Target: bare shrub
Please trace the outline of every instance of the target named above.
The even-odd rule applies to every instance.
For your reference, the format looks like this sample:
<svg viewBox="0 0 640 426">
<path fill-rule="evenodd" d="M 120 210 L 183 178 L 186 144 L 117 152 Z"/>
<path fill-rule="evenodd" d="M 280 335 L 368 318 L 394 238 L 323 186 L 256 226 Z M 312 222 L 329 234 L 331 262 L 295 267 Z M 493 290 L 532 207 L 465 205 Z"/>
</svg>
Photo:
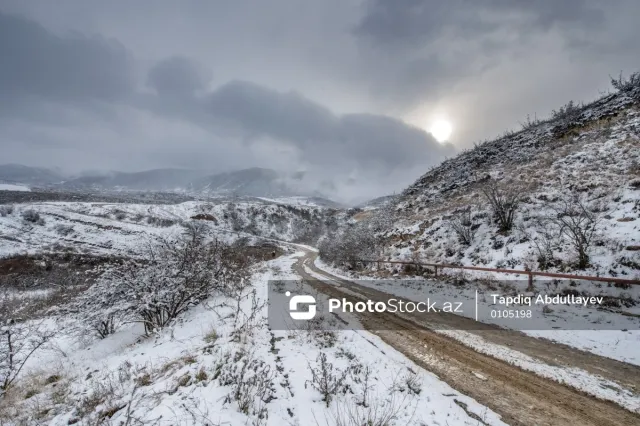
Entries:
<svg viewBox="0 0 640 426">
<path fill-rule="evenodd" d="M 537 217 L 534 222 L 535 235 L 533 236 L 525 228 L 523 233 L 528 237 L 535 254 L 539 270 L 545 270 L 554 264 L 554 248 L 557 244 L 557 239 L 552 225 L 546 217 Z"/>
<path fill-rule="evenodd" d="M 538 118 L 536 114 L 532 117 L 528 114 L 525 121 L 520 123 L 522 128 L 525 130 L 533 128 L 539 125 L 542 121 Z"/>
<path fill-rule="evenodd" d="M 326 354 L 322 352 L 317 358 L 315 367 L 310 364 L 308 365 L 312 375 L 312 380 L 305 381 L 305 388 L 309 385 L 316 390 L 322 395 L 322 402 L 323 400 L 328 408 L 334 396 L 345 391 L 345 379 L 350 371 L 341 371 L 333 366 L 327 359 Z"/>
<path fill-rule="evenodd" d="M 14 208 L 12 205 L 0 205 L 0 217 L 5 217 L 9 215 L 13 214 Z"/>
<path fill-rule="evenodd" d="M 237 352 L 234 357 L 221 367 L 218 377 L 220 385 L 225 386 L 231 386 L 232 390 L 225 398 L 225 403 L 229 403 L 233 401 L 237 403 L 239 411 L 247 415 L 251 415 L 256 417 L 260 420 L 266 419 L 267 415 L 267 411 L 266 404 L 275 399 L 275 393 L 274 374 L 269 366 L 264 361 L 256 359 L 253 355 L 243 352 Z"/>
<path fill-rule="evenodd" d="M 512 229 L 515 217 L 515 213 L 519 206 L 519 194 L 513 186 L 506 188 L 500 186 L 493 180 L 489 180 L 481 189 L 483 193 L 488 201 L 493 213 L 494 219 L 499 225 L 500 231 L 507 232 Z"/>
<path fill-rule="evenodd" d="M 2 397 L 7 390 L 15 382 L 27 361 L 53 337 L 54 333 L 48 330 L 41 324 L 22 322 L 12 319 L 0 319 L 4 323 L 0 327 L 0 397 Z"/>
<path fill-rule="evenodd" d="M 115 320 L 115 313 L 110 313 L 98 320 L 94 321 L 93 325 L 93 329 L 97 336 L 101 339 L 103 339 L 115 333 L 116 329 Z"/>
<path fill-rule="evenodd" d="M 156 247 L 150 247 L 143 259 L 132 261 L 108 274 L 105 280 L 111 295 L 123 301 L 124 309 L 131 308 L 134 312 L 136 320 L 143 323 L 147 334 L 164 327 L 188 309 L 204 300 L 214 293 L 220 293 L 231 296 L 237 293 L 236 289 L 245 285 L 248 261 L 242 254 L 219 241 L 206 242 L 202 236 L 194 234 L 170 241 L 163 241 Z"/>
<path fill-rule="evenodd" d="M 468 245 L 472 243 L 476 228 L 474 227 L 473 216 L 471 206 L 454 213 L 452 217 L 449 220 L 449 225 L 457 235 L 461 243 Z"/>
<path fill-rule="evenodd" d="M 623 77 L 621 72 L 617 78 L 610 77 L 611 85 L 617 90 L 621 92 L 630 92 L 636 89 L 640 89 L 640 72 L 635 72 L 631 74 L 627 78 Z"/>
<path fill-rule="evenodd" d="M 73 226 L 69 225 L 61 224 L 57 224 L 54 228 L 57 233 L 62 236 L 67 236 L 72 233 L 74 232 L 74 230 Z"/>
<path fill-rule="evenodd" d="M 21 215 L 23 220 L 27 222 L 39 225 L 44 225 L 45 223 L 44 219 L 42 218 L 38 212 L 32 209 L 28 209 L 28 210 L 23 211 Z"/>
<path fill-rule="evenodd" d="M 126 219 L 127 216 L 125 212 L 120 210 L 116 210 L 114 213 L 114 218 L 117 220 L 121 220 L 119 221 Z"/>
<path fill-rule="evenodd" d="M 569 101 L 568 103 L 561 107 L 557 110 L 552 111 L 552 119 L 558 119 L 569 122 L 576 120 L 579 116 L 581 112 L 582 105 L 578 104 L 573 101 Z"/>
<path fill-rule="evenodd" d="M 569 242 L 577 253 L 578 259 L 578 268 L 583 269 L 589 265 L 589 253 L 595 237 L 597 233 L 600 220 L 599 214 L 589 209 L 587 205 L 576 196 L 569 196 L 561 200 L 548 206 L 553 212 L 547 219 L 556 226 L 558 234 Z"/>
</svg>

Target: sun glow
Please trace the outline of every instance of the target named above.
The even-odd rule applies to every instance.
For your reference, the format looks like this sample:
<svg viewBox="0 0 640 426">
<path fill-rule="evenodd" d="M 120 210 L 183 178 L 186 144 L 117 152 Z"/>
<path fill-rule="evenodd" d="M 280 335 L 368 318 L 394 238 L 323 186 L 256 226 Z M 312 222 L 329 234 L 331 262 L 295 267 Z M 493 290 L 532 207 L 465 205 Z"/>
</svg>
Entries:
<svg viewBox="0 0 640 426">
<path fill-rule="evenodd" d="M 451 124 L 448 120 L 440 119 L 435 121 L 434 121 L 429 129 L 429 131 L 432 135 L 438 142 L 443 143 L 447 141 L 451 135 L 453 129 Z"/>
</svg>

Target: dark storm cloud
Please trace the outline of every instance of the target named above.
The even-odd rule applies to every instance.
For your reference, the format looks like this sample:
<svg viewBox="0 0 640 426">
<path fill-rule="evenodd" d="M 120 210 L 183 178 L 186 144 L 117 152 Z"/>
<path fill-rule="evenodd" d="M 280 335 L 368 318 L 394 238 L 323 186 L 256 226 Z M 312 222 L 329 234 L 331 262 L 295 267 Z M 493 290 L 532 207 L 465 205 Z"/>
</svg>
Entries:
<svg viewBox="0 0 640 426">
<path fill-rule="evenodd" d="M 226 125 L 240 131 L 247 142 L 264 137 L 289 144 L 300 152 L 302 158 L 311 162 L 341 164 L 345 161 L 364 167 L 376 166 L 382 170 L 387 170 L 402 166 L 413 166 L 417 164 L 433 164 L 452 152 L 451 148 L 440 145 L 427 132 L 390 117 L 372 114 L 349 114 L 341 116 L 295 92 L 279 92 L 246 81 L 235 81 L 225 84 L 203 98 L 194 98 L 193 103 L 174 110 L 184 118 L 196 121 L 204 119 L 219 126 Z M 197 113 L 194 105 L 202 105 L 205 114 Z"/>
<path fill-rule="evenodd" d="M 193 94 L 198 91 L 203 91 L 210 79 L 209 72 L 202 66 L 196 63 L 192 60 L 183 56 L 174 56 L 161 61 L 157 64 L 149 71 L 148 80 L 148 85 L 156 90 L 158 94 L 176 95 Z"/>
<path fill-rule="evenodd" d="M 362 19 L 354 29 L 355 34 L 369 39 L 381 45 L 410 46 L 431 41 L 447 29 L 458 35 L 468 37 L 494 32 L 500 24 L 500 19 L 496 19 L 496 15 L 505 17 L 506 13 L 522 13 L 529 23 L 547 29 L 555 24 L 576 23 L 592 25 L 602 23 L 603 12 L 590 6 L 587 0 L 567 0 L 559 1 L 537 0 L 485 0 L 481 1 L 461 0 L 398 0 L 394 1 L 380 0 L 369 0 L 366 4 L 366 12 Z"/>
<path fill-rule="evenodd" d="M 389 0 L 282 0 L 256 1 L 156 0 L 152 8 L 140 2 L 67 0 L 35 2 L 0 0 L 0 146 L 7 161 L 90 168 L 209 167 L 215 170 L 256 166 L 295 169 L 339 191 L 342 182 L 366 182 L 379 193 L 400 189 L 452 150 L 436 143 L 424 130 L 440 115 L 453 123 L 452 142 L 461 149 L 515 127 L 530 113 L 542 116 L 570 100 L 591 100 L 608 87 L 608 75 L 637 70 L 640 53 L 637 0 L 598 1 L 594 0 Z M 354 192 L 363 193 L 363 186 L 355 186 Z"/>
<path fill-rule="evenodd" d="M 459 82 L 476 78 L 489 69 L 509 64 L 515 57 L 535 48 L 533 40 L 550 31 L 557 31 L 557 45 L 585 46 L 586 31 L 597 35 L 605 22 L 604 12 L 587 0 L 548 1 L 544 0 L 485 0 L 481 1 L 461 0 L 400 0 L 396 1 L 370 0 L 365 3 L 363 16 L 352 29 L 352 33 L 360 41 L 363 58 L 370 63 L 369 89 L 374 96 L 392 104 L 410 107 L 426 99 L 434 100 L 448 93 Z"/>
<path fill-rule="evenodd" d="M 28 96 L 50 100 L 79 100 L 92 99 L 113 100 L 130 93 L 133 87 L 133 76 L 130 57 L 122 45 L 115 41 L 97 37 L 88 37 L 80 34 L 54 35 L 35 22 L 21 17 L 8 15 L 0 12 L 0 93 L 6 99 L 15 98 L 20 99 Z"/>
</svg>

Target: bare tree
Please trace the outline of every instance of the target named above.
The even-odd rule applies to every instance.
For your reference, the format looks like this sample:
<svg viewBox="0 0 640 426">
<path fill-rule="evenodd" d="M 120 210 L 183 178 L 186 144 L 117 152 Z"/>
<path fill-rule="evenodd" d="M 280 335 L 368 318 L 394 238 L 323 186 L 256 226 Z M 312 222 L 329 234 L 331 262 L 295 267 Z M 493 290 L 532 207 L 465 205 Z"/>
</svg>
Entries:
<svg viewBox="0 0 640 426">
<path fill-rule="evenodd" d="M 589 254 L 594 238 L 597 234 L 600 219 L 598 213 L 590 210 L 586 204 L 576 196 L 570 196 L 549 206 L 553 212 L 548 218 L 551 223 L 555 224 L 558 230 L 558 234 L 572 245 L 576 252 L 578 257 L 578 268 L 583 269 L 589 265 Z"/>
<path fill-rule="evenodd" d="M 461 243 L 468 245 L 472 243 L 475 232 L 475 229 L 472 217 L 472 210 L 470 206 L 465 209 L 455 212 L 449 220 L 449 225 L 457 235 Z"/>
<path fill-rule="evenodd" d="M 52 331 L 46 329 L 41 323 L 23 322 L 19 320 L 9 319 L 5 319 L 0 327 L 0 396 L 1 398 L 16 380 L 27 362 L 42 346 L 49 342 L 54 335 Z"/>
<path fill-rule="evenodd" d="M 499 225 L 501 232 L 507 232 L 512 229 L 515 217 L 515 213 L 519 205 L 519 195 L 513 187 L 507 188 L 501 187 L 493 180 L 489 180 L 481 189 L 488 201 L 492 210 L 495 220 Z"/>
</svg>

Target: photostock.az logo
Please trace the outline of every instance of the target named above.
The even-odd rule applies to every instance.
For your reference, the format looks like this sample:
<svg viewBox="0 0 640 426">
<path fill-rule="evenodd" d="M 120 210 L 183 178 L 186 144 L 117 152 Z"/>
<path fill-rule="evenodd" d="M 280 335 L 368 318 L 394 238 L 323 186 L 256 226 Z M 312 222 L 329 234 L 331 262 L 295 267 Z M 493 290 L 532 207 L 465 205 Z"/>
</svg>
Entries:
<svg viewBox="0 0 640 426">
<path fill-rule="evenodd" d="M 315 317 L 316 313 L 316 301 L 314 297 L 309 295 L 297 295 L 292 297 L 289 302 L 289 312 L 292 319 L 297 320 L 309 320 Z M 308 311 L 298 311 L 298 304 L 308 304 Z M 291 292 L 288 291 L 284 294 L 288 297 L 291 296 Z"/>
</svg>

